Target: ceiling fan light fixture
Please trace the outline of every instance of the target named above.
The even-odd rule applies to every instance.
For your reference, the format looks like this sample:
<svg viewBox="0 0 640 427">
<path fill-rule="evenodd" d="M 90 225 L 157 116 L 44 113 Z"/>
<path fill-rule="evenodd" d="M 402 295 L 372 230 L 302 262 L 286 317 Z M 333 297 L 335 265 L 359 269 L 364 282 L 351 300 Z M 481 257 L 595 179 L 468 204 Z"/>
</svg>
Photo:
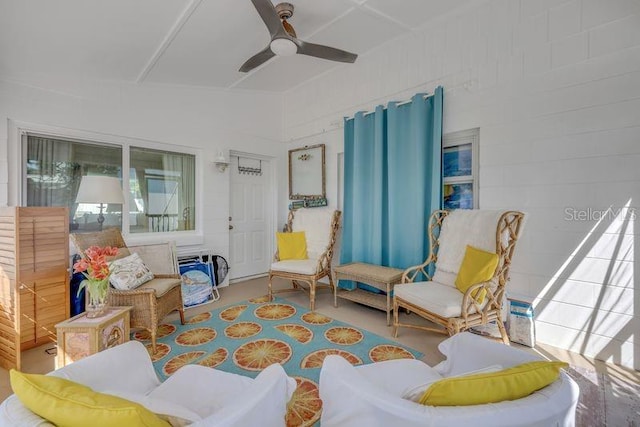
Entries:
<svg viewBox="0 0 640 427">
<path fill-rule="evenodd" d="M 277 38 L 272 40 L 270 44 L 270 48 L 273 53 L 279 56 L 290 56 L 296 54 L 298 49 L 297 45 L 292 41 L 288 39 L 284 38 Z"/>
</svg>

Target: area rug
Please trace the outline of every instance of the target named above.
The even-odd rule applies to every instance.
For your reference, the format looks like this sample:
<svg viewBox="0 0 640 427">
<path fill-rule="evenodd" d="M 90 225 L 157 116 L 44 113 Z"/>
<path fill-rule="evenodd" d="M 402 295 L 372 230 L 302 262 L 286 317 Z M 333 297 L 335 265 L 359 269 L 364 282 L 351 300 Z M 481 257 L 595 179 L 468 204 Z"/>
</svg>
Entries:
<svg viewBox="0 0 640 427">
<path fill-rule="evenodd" d="M 318 391 L 319 375 L 323 360 L 327 355 L 336 354 L 342 356 L 354 365 L 358 365 L 398 358 L 421 358 L 422 354 L 380 336 L 344 323 L 278 298 L 271 302 L 264 296 L 197 315 L 187 320 L 187 325 L 181 325 L 178 321 L 161 325 L 158 330 L 157 351 L 152 357 L 155 370 L 163 381 L 185 364 L 198 364 L 254 378 L 263 369 L 273 363 L 280 363 L 290 377 L 295 378 L 298 386 L 289 404 L 286 419 L 287 426 L 310 426 L 318 423 L 322 406 Z M 131 337 L 145 343 L 151 352 L 148 332 L 135 332 Z"/>
</svg>

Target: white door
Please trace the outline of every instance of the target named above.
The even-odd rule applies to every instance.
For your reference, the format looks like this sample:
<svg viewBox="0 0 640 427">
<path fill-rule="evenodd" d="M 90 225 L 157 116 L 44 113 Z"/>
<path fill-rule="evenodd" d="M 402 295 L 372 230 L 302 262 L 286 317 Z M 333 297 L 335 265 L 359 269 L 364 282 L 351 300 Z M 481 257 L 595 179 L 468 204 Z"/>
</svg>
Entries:
<svg viewBox="0 0 640 427">
<path fill-rule="evenodd" d="M 273 235 L 275 231 L 272 218 L 273 200 L 274 194 L 271 177 L 271 162 L 268 160 L 249 157 L 232 155 L 230 161 L 230 216 L 229 220 L 230 236 L 230 280 L 264 274 L 268 272 L 272 257 Z"/>
</svg>

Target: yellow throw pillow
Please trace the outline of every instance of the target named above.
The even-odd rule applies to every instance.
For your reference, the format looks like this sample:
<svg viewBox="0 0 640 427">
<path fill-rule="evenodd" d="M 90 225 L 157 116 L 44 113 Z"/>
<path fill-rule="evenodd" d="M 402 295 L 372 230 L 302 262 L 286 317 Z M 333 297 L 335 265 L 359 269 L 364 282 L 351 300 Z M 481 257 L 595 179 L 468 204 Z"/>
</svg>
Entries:
<svg viewBox="0 0 640 427">
<path fill-rule="evenodd" d="M 519 365 L 492 373 L 478 374 L 466 376 L 448 378 L 435 382 L 428 388 L 420 399 L 421 404 L 432 406 L 464 406 L 485 404 L 518 399 L 525 397 L 538 390 L 543 388 L 552 383 L 558 378 L 561 368 L 565 368 L 569 365 L 564 362 L 537 361 Z"/>
<path fill-rule="evenodd" d="M 456 287 L 464 294 L 473 285 L 490 280 L 493 276 L 499 261 L 499 257 L 496 253 L 489 252 L 467 245 L 464 257 L 455 282 Z M 486 293 L 486 289 L 475 290 L 472 295 L 478 303 L 483 304 Z"/>
<path fill-rule="evenodd" d="M 292 259 L 297 260 L 307 259 L 307 252 L 305 232 L 282 232 L 284 233 L 277 232 L 277 243 L 279 260 L 288 260 Z"/>
<path fill-rule="evenodd" d="M 126 426 L 164 427 L 170 427 L 170 424 L 162 420 L 141 405 L 115 396 L 95 392 L 89 387 L 61 378 L 51 376 L 32 374 L 27 374 L 14 370 L 10 370 L 10 382 L 14 392 L 25 407 L 41 417 L 60 427 L 84 427 L 88 426 L 97 427 Z"/>
</svg>

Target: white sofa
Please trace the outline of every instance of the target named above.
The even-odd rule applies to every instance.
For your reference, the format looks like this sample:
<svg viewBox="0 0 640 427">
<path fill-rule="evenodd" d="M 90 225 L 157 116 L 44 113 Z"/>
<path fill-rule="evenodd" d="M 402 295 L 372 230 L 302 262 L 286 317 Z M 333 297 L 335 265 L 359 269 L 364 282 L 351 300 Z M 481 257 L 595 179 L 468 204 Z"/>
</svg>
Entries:
<svg viewBox="0 0 640 427">
<path fill-rule="evenodd" d="M 211 426 L 237 427 L 255 425 L 274 427 L 284 426 L 287 403 L 296 387 L 295 380 L 287 376 L 280 364 L 274 364 L 262 371 L 255 379 L 197 365 L 188 365 L 181 368 L 163 383 L 159 381 L 145 347 L 137 341 L 132 341 L 93 355 L 66 366 L 49 374 L 83 384 L 98 392 L 107 393 L 138 402 L 153 412 L 172 415 L 192 421 L 194 427 Z M 23 427 L 36 427 L 53 426 L 23 406 L 16 395 L 11 395 L 0 406 L 0 426 Z"/>
<path fill-rule="evenodd" d="M 438 348 L 448 358 L 432 368 L 419 360 L 401 359 L 375 363 L 355 367 L 339 356 L 328 356 L 324 361 L 320 376 L 320 396 L 323 402 L 321 421 L 322 427 L 334 427 L 365 426 L 370 427 L 400 425 L 404 427 L 447 426 L 480 426 L 503 427 L 530 426 L 548 427 L 557 426 L 574 426 L 579 393 L 578 385 L 562 370 L 558 380 L 526 397 L 516 400 L 484 405 L 436 407 L 422 405 L 401 397 L 405 391 L 435 378 L 456 376 L 496 365 L 506 368 L 516 365 L 542 359 L 533 354 L 465 332 L 456 335 L 442 342 Z"/>
</svg>

